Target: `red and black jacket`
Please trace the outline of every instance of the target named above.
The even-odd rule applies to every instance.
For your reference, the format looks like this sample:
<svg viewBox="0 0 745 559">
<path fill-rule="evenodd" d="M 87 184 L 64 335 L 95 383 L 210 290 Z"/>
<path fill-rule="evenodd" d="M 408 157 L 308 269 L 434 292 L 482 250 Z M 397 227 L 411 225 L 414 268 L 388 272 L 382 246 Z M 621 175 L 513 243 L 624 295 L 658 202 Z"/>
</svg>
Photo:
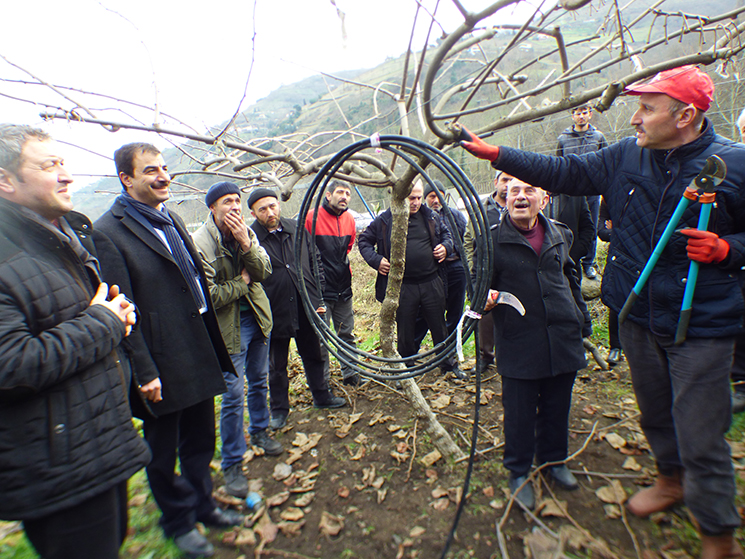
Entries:
<svg viewBox="0 0 745 559">
<path fill-rule="evenodd" d="M 323 300 L 334 301 L 338 300 L 345 301 L 352 297 L 351 276 L 351 269 L 348 255 L 355 243 L 356 233 L 354 218 L 345 210 L 337 216 L 324 198 L 316 224 L 316 245 L 320 253 L 326 280 Z M 312 209 L 308 214 L 306 220 L 306 231 L 311 232 L 314 211 Z"/>
</svg>

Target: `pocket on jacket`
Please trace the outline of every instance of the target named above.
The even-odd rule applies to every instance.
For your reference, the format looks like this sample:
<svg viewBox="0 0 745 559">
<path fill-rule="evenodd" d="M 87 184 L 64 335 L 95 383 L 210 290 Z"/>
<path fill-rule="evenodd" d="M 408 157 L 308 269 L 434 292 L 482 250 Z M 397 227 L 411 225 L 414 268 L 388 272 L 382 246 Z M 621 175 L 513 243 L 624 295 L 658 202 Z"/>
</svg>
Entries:
<svg viewBox="0 0 745 559">
<path fill-rule="evenodd" d="M 51 393 L 48 398 L 48 423 L 50 446 L 50 465 L 55 466 L 66 464 L 70 458 L 70 437 L 69 432 L 71 427 L 68 423 L 68 410 L 67 393 L 63 391 Z"/>
</svg>

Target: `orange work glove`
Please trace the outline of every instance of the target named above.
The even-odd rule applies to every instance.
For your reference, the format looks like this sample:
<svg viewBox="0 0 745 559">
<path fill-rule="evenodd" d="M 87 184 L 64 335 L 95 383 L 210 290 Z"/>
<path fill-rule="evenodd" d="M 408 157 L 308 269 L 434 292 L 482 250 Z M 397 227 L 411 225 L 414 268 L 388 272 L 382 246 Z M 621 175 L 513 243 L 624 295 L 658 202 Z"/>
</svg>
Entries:
<svg viewBox="0 0 745 559">
<path fill-rule="evenodd" d="M 702 263 L 717 263 L 721 262 L 728 256 L 730 247 L 727 242 L 714 233 L 707 231 L 702 231 L 695 229 L 684 229 L 679 232 L 688 237 L 687 254 L 690 259 Z"/>
<path fill-rule="evenodd" d="M 463 126 L 461 126 L 461 131 L 459 137 L 460 145 L 470 153 L 478 158 L 487 160 L 492 162 L 498 158 L 500 148 L 486 143 L 477 136 L 474 135 Z"/>
</svg>

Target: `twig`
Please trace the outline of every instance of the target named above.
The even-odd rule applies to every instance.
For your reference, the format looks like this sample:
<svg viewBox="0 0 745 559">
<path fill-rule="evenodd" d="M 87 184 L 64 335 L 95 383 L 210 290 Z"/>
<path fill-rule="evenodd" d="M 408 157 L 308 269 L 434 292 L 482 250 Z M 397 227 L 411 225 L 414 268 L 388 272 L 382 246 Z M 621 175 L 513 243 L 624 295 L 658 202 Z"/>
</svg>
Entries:
<svg viewBox="0 0 745 559">
<path fill-rule="evenodd" d="M 411 459 L 409 465 L 405 482 L 409 481 L 414 461 L 416 454 L 416 444 L 418 421 L 418 417 L 415 421 L 412 438 L 412 443 L 413 447 Z"/>
<path fill-rule="evenodd" d="M 321 559 L 314 556 L 308 556 L 294 552 L 281 550 L 274 548 L 269 549 L 263 549 L 256 554 L 258 556 L 273 556 L 284 557 L 292 559 Z"/>
<path fill-rule="evenodd" d="M 597 428 L 597 432 L 604 432 L 614 428 L 623 423 L 630 420 L 640 417 L 641 413 L 638 412 L 633 415 L 626 418 L 620 420 L 608 426 L 598 429 Z M 591 432 L 591 430 L 580 430 L 570 429 L 569 431 L 576 434 L 585 434 Z"/>
<path fill-rule="evenodd" d="M 436 413 L 448 417 L 459 420 L 470 425 L 473 425 L 473 420 L 464 418 L 438 410 Z M 479 429 L 493 440 L 494 436 L 486 429 L 481 425 L 479 425 Z"/>
<path fill-rule="evenodd" d="M 499 449 L 503 447 L 505 443 L 503 442 L 502 442 L 498 444 L 480 451 L 476 451 L 482 456 L 491 451 Z M 466 456 L 461 458 L 454 461 L 456 464 L 464 461 L 468 459 L 468 456 Z"/>
</svg>

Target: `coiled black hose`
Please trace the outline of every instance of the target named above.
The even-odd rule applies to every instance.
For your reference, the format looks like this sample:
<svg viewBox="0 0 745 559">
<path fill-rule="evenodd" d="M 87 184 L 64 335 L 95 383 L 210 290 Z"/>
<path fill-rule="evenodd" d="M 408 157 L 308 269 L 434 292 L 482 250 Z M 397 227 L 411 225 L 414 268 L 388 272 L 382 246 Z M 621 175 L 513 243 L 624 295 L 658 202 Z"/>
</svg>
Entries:
<svg viewBox="0 0 745 559">
<path fill-rule="evenodd" d="M 485 305 L 490 285 L 493 256 L 491 235 L 486 213 L 477 192 L 468 178 L 452 159 L 444 153 L 423 141 L 398 135 L 383 135 L 374 144 L 372 139 L 361 140 L 340 151 L 324 165 L 313 180 L 304 197 L 297 219 L 297 232 L 295 246 L 295 262 L 301 262 L 303 245 L 306 241 L 305 223 L 315 195 L 314 211 L 310 234 L 314 247 L 317 216 L 328 183 L 343 164 L 363 150 L 375 148 L 390 152 L 413 168 L 426 183 L 432 186 L 442 205 L 446 207 L 440 192 L 418 161 L 423 159 L 440 171 L 456 190 L 463 201 L 476 238 L 476 248 L 474 257 L 475 279 L 467 273 L 467 295 L 474 309 L 482 309 Z M 297 269 L 303 306 L 315 332 L 326 348 L 343 364 L 363 376 L 385 381 L 392 381 L 415 377 L 432 370 L 454 352 L 458 330 L 454 330 L 444 341 L 425 353 L 397 358 L 385 358 L 360 350 L 341 339 L 316 311 L 311 302 L 307 289 L 302 265 L 298 265 Z M 476 388 L 474 408 L 474 420 L 468 466 L 461 498 L 454 521 L 441 556 L 444 558 L 451 544 L 465 503 L 472 471 L 478 430 L 482 366 L 480 352 L 476 349 Z M 466 341 L 477 327 L 477 320 L 466 316 L 461 340 Z M 316 287 L 322 294 L 317 260 L 311 257 Z M 460 254 L 465 254 L 460 236 L 454 233 L 453 237 Z M 452 213 L 446 212 L 451 231 L 458 232 Z"/>
</svg>

